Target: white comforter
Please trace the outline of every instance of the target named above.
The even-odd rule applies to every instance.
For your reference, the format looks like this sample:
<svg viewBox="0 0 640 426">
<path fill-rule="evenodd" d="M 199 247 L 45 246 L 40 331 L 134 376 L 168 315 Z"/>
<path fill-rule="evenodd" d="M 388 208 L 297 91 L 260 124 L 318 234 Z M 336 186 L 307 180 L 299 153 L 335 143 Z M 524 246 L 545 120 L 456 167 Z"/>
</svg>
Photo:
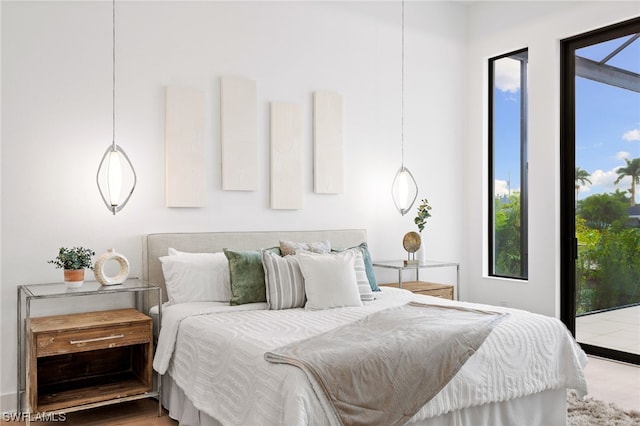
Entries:
<svg viewBox="0 0 640 426">
<path fill-rule="evenodd" d="M 412 420 L 420 420 L 463 408 L 512 399 L 551 389 L 574 388 L 581 394 L 586 394 L 586 383 L 582 372 L 587 358 L 562 323 L 556 319 L 513 309 L 448 301 L 385 287 L 374 302 L 366 302 L 362 308 L 343 308 L 319 311 L 305 311 L 301 309 L 268 311 L 262 303 L 233 307 L 216 304 L 184 304 L 167 307 L 163 312 L 162 326 L 153 366 L 160 373 L 169 373 L 197 408 L 226 425 L 268 424 L 281 425 L 328 424 L 327 405 L 323 395 L 316 395 L 303 372 L 294 366 L 274 365 L 264 361 L 264 353 L 289 343 L 321 333 L 379 310 L 400 305 L 412 300 L 443 304 L 459 304 L 463 306 L 509 312 L 510 316 L 494 329 L 485 342 L 444 389 L 418 412 Z"/>
</svg>

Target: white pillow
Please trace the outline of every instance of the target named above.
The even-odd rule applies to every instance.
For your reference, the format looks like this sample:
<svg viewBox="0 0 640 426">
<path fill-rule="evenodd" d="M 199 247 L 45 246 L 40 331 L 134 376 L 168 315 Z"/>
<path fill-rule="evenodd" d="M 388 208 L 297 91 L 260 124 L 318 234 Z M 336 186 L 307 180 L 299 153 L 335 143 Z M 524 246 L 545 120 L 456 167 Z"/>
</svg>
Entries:
<svg viewBox="0 0 640 426">
<path fill-rule="evenodd" d="M 179 251 L 175 249 L 170 247 L 169 249 L 168 247 L 168 255 L 171 256 L 197 256 L 206 255 L 204 256 L 210 255 L 215 253 L 200 252 L 196 253 L 197 252 L 187 252 Z"/>
<path fill-rule="evenodd" d="M 354 265 L 357 255 L 352 251 L 347 251 L 334 254 L 315 254 L 304 252 L 296 254 L 305 282 L 305 290 L 307 301 L 305 305 L 305 309 L 316 310 L 350 306 L 362 306 L 358 289 Z"/>
<path fill-rule="evenodd" d="M 168 299 L 171 304 L 208 301 L 229 302 L 231 297 L 228 261 L 224 253 L 185 253 L 169 249 L 170 256 L 164 256 L 159 258 L 161 262 L 167 290 Z"/>
</svg>

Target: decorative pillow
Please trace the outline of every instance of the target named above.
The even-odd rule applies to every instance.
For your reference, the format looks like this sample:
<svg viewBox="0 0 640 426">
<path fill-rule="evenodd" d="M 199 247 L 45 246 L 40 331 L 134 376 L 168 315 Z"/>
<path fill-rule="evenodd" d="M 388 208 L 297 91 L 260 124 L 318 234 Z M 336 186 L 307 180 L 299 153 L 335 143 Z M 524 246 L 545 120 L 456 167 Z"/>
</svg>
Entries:
<svg viewBox="0 0 640 426">
<path fill-rule="evenodd" d="M 305 291 L 307 300 L 304 308 L 314 310 L 350 306 L 362 306 L 358 290 L 354 265 L 356 257 L 355 251 L 347 251 L 331 255 L 302 252 L 296 255 L 305 281 Z"/>
<path fill-rule="evenodd" d="M 171 304 L 191 302 L 210 301 L 228 302 L 231 297 L 228 263 L 224 253 L 203 253 L 193 254 L 186 253 L 179 255 L 173 255 L 160 257 L 167 290 L 168 299 Z"/>
<path fill-rule="evenodd" d="M 304 307 L 306 298 L 305 294 L 304 279 L 297 259 L 293 256 L 282 257 L 274 253 L 267 250 L 262 250 L 262 262 L 264 271 L 266 290 L 266 298 L 269 309 L 276 310 Z"/>
<path fill-rule="evenodd" d="M 282 241 L 281 239 L 280 244 L 281 256 L 294 255 L 299 251 L 306 251 L 314 253 L 329 253 L 331 250 L 331 245 L 330 241 L 322 241 L 318 242 L 306 243 L 287 241 Z"/>
<path fill-rule="evenodd" d="M 372 259 L 366 242 L 364 242 L 359 245 L 351 248 L 358 248 L 362 250 L 366 273 L 368 281 L 372 291 L 376 292 L 381 291 L 377 283 L 372 263 Z M 333 249 L 332 251 L 336 252 L 341 251 Z"/>
<path fill-rule="evenodd" d="M 201 253 L 187 252 L 179 251 L 175 249 L 170 247 L 169 249 L 168 247 L 168 255 L 171 256 L 187 256 L 192 255 L 211 254 L 209 253 Z"/>
<path fill-rule="evenodd" d="M 374 300 L 374 296 L 368 280 L 366 274 L 365 265 L 364 263 L 362 250 L 358 248 L 350 249 L 356 253 L 356 258 L 354 264 L 354 269 L 356 276 L 356 280 L 361 301 L 370 301 Z"/>
<path fill-rule="evenodd" d="M 262 263 L 262 256 L 260 251 L 234 251 L 225 248 L 223 251 L 229 263 L 231 290 L 230 305 L 238 305 L 250 303 L 262 302 L 266 302 L 265 274 Z M 279 251 L 276 247 L 276 253 Z"/>
</svg>

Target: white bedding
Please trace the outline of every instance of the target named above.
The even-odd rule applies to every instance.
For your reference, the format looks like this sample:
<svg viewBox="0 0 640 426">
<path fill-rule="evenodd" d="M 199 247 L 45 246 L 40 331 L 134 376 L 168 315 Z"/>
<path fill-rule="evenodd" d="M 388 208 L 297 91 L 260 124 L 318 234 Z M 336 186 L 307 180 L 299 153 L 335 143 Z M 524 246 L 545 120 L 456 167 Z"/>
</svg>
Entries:
<svg viewBox="0 0 640 426">
<path fill-rule="evenodd" d="M 318 334 L 387 307 L 400 305 L 412 300 L 430 303 L 453 304 L 484 309 L 489 307 L 434 298 L 392 288 L 384 288 L 375 301 L 364 303 L 364 307 L 311 311 L 293 309 L 278 311 L 265 311 L 265 303 L 230 307 L 219 304 L 185 304 L 169 306 L 163 310 L 162 327 L 153 368 L 162 373 L 168 373 L 197 408 L 224 424 L 302 424 L 329 424 L 324 396 L 315 394 L 303 372 L 296 367 L 285 365 L 273 365 L 264 361 L 264 353 L 289 343 Z M 462 408 L 509 400 L 551 389 L 574 388 L 581 394 L 586 394 L 586 384 L 582 370 L 587 358 L 562 323 L 556 319 L 517 310 L 491 306 L 490 309 L 510 312 L 510 316 L 494 329 L 485 342 L 448 385 L 416 414 L 412 420 L 421 420 Z"/>
</svg>

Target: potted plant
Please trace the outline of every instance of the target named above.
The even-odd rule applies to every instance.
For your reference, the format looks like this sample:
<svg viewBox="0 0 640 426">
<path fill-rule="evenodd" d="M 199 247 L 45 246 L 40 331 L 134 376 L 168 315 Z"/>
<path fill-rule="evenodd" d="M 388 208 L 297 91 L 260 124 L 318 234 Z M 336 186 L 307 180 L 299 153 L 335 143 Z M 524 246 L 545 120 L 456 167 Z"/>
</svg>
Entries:
<svg viewBox="0 0 640 426">
<path fill-rule="evenodd" d="M 418 207 L 417 215 L 414 220 L 414 222 L 418 227 L 420 233 L 422 232 L 426 224 L 426 220 L 431 217 L 430 211 L 432 208 L 426 198 L 421 201 L 421 203 Z"/>
<path fill-rule="evenodd" d="M 84 272 L 85 268 L 93 269 L 92 268 L 91 256 L 96 255 L 93 250 L 81 247 L 77 247 L 70 248 L 60 247 L 57 257 L 47 262 L 53 264 L 58 268 L 64 269 L 64 280 L 68 287 L 73 288 L 77 288 L 82 286 L 84 279 Z"/>
<path fill-rule="evenodd" d="M 432 209 L 427 198 L 421 200 L 421 204 L 418 206 L 417 215 L 414 219 L 414 222 L 418 227 L 420 235 L 420 248 L 418 254 L 419 261 L 424 262 L 426 259 L 426 255 L 424 247 L 424 242 L 422 238 L 421 234 L 425 227 L 427 219 L 431 217 L 430 209 Z"/>
</svg>

